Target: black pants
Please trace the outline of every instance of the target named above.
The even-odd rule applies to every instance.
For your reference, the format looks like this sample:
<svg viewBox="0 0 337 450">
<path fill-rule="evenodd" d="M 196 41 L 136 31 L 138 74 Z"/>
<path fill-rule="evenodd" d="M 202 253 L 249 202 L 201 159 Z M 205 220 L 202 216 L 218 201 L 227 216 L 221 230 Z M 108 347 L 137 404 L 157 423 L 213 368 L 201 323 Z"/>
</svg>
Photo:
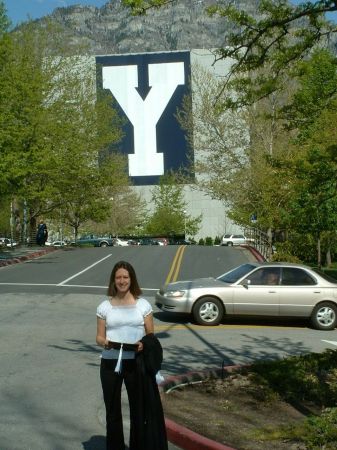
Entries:
<svg viewBox="0 0 337 450">
<path fill-rule="evenodd" d="M 137 412 L 139 409 L 139 399 L 137 382 L 136 363 L 135 359 L 125 360 L 122 361 L 122 369 L 121 373 L 115 373 L 115 367 L 118 360 L 101 359 L 100 375 L 106 412 L 106 450 L 125 450 L 122 413 L 121 408 L 121 393 L 123 380 L 126 388 L 129 401 L 130 413 L 130 437 L 129 450 L 137 450 L 137 444 L 140 434 L 139 426 L 140 428 L 139 419 L 137 422 Z"/>
</svg>

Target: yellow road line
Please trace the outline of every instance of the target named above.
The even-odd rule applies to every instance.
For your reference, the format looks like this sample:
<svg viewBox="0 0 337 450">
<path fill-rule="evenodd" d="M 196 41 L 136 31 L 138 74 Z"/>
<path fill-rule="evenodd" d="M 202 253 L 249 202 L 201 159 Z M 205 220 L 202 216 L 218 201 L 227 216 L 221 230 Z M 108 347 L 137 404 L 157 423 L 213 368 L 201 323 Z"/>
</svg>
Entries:
<svg viewBox="0 0 337 450">
<path fill-rule="evenodd" d="M 165 284 L 172 282 L 177 280 L 179 272 L 184 251 L 186 247 L 186 245 L 184 246 L 180 246 L 177 251 L 173 260 L 170 270 L 166 279 Z"/>
</svg>

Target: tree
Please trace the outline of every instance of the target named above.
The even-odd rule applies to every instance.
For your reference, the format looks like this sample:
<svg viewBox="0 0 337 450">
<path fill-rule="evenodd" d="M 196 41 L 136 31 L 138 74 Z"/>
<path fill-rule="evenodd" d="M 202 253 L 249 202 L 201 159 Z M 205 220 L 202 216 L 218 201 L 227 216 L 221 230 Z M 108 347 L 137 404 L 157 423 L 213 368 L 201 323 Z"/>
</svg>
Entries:
<svg viewBox="0 0 337 450">
<path fill-rule="evenodd" d="M 296 156 L 292 162 L 284 161 L 285 170 L 292 176 L 292 185 L 293 197 L 288 210 L 290 223 L 293 229 L 303 233 L 311 233 L 317 241 L 317 257 L 318 265 L 321 265 L 321 237 L 324 233 L 327 242 L 333 242 L 328 238 L 329 232 L 333 238 L 337 227 L 337 134 L 336 130 L 337 114 L 337 95 L 336 91 L 337 73 L 337 60 L 335 56 L 323 49 L 314 51 L 311 59 L 302 64 L 302 74 L 299 80 L 299 86 L 294 96 L 292 107 L 286 109 L 289 119 L 289 127 L 297 129 L 298 133 L 295 142 Z"/>
<path fill-rule="evenodd" d="M 0 38 L 8 31 L 11 24 L 11 22 L 7 15 L 7 12 L 3 0 L 1 0 L 0 3 Z"/>
<path fill-rule="evenodd" d="M 233 64 L 223 84 L 223 89 L 233 89 L 241 95 L 235 98 L 227 98 L 226 106 L 240 106 L 253 103 L 258 99 L 262 98 L 280 89 L 280 81 L 285 73 L 297 63 L 307 57 L 317 44 L 324 45 L 328 38 L 337 32 L 337 25 L 324 20 L 324 13 L 337 11 L 337 0 L 319 0 L 312 2 L 303 2 L 295 6 L 291 5 L 287 0 L 263 0 L 257 3 L 256 14 L 252 15 L 238 8 L 231 2 L 224 4 L 219 2 L 207 8 L 207 12 L 212 15 L 218 15 L 228 22 L 229 33 L 226 37 L 226 47 L 218 49 L 215 53 L 215 62 L 222 59 L 229 58 L 233 59 Z M 132 9 L 135 14 L 144 14 L 150 7 L 157 7 L 171 3 L 171 0 L 123 0 L 124 4 Z"/>
<path fill-rule="evenodd" d="M 109 202 L 105 205 L 109 214 L 106 221 L 101 223 L 92 225 L 92 229 L 94 229 L 100 234 L 111 234 L 115 236 L 137 235 L 145 222 L 147 218 L 146 207 L 146 203 L 136 191 L 127 185 L 123 186 L 117 185 L 113 191 Z"/>
<path fill-rule="evenodd" d="M 289 208 L 293 215 L 292 228 L 303 233 L 311 233 L 317 241 L 317 263 L 320 268 L 322 263 L 321 250 L 321 237 L 324 232 L 330 232 L 334 234 L 337 227 L 337 147 L 335 144 L 326 148 L 313 145 L 309 147 L 305 160 L 298 160 L 293 169 L 293 173 L 297 181 L 295 188 L 296 195 Z M 337 120 L 336 114 L 333 120 Z"/>
<path fill-rule="evenodd" d="M 55 210 L 59 211 L 66 203 L 84 206 L 83 201 L 87 199 L 86 219 L 104 217 L 99 211 L 102 199 L 107 191 L 107 182 L 112 178 L 102 178 L 99 158 L 100 152 L 121 137 L 120 121 L 111 105 L 113 101 L 109 97 L 97 95 L 95 83 L 95 69 L 89 58 L 80 55 L 82 49 L 63 46 L 62 36 L 54 26 L 48 22 L 39 28 L 31 22 L 0 42 L 0 58 L 3 63 L 0 68 L 0 147 L 2 155 L 0 163 L 0 186 L 3 193 L 25 201 L 28 209 L 32 236 L 35 231 L 36 218 L 41 215 L 48 215 Z M 126 183 L 125 170 L 123 167 L 118 174 L 113 170 L 117 181 L 122 185 Z"/>
<path fill-rule="evenodd" d="M 283 115 L 288 123 L 288 129 L 294 129 L 299 131 L 298 138 L 303 140 L 310 134 L 310 130 L 315 124 L 316 119 L 320 117 L 323 110 L 335 109 L 335 100 L 337 92 L 337 58 L 329 51 L 325 49 L 317 49 L 312 52 L 310 59 L 303 62 L 299 65 L 298 80 L 298 88 L 294 94 L 291 105 L 283 107 Z"/>
<path fill-rule="evenodd" d="M 153 213 L 150 217 L 145 229 L 146 232 L 153 235 L 161 235 L 168 236 L 172 234 L 188 234 L 193 236 L 197 233 L 201 220 L 201 216 L 194 218 L 186 213 L 186 203 L 184 199 L 183 186 L 179 181 L 179 175 L 170 173 L 160 177 L 159 185 L 153 188 L 152 193 L 152 198 L 155 208 Z"/>
<path fill-rule="evenodd" d="M 279 117 L 279 111 L 288 96 L 276 93 L 258 102 L 252 107 L 234 111 L 224 109 L 214 99 L 221 86 L 222 81 L 205 69 L 194 65 L 192 72 L 191 87 L 193 106 L 190 98 L 185 99 L 183 108 L 178 114 L 179 121 L 187 133 L 191 146 L 194 150 L 194 169 L 197 180 L 196 185 L 206 191 L 212 197 L 223 201 L 228 207 L 228 214 L 234 221 L 242 226 L 251 226 L 251 215 L 258 215 L 258 227 L 266 231 L 271 241 L 272 231 L 283 226 L 280 211 L 285 208 L 289 199 L 289 180 L 286 173 L 281 173 L 272 162 L 272 158 L 292 158 L 289 142 L 291 134 L 283 129 L 284 123 Z"/>
<path fill-rule="evenodd" d="M 222 83 L 206 69 L 198 65 L 194 65 L 192 70 L 191 87 L 191 96 L 185 97 L 182 108 L 177 114 L 178 121 L 186 133 L 190 146 L 193 150 L 191 157 L 191 163 L 197 178 L 197 186 L 200 187 L 214 198 L 227 202 L 231 195 L 233 180 L 237 171 L 245 167 L 248 160 L 246 150 L 249 143 L 249 133 L 243 111 L 224 111 L 214 100 Z"/>
</svg>

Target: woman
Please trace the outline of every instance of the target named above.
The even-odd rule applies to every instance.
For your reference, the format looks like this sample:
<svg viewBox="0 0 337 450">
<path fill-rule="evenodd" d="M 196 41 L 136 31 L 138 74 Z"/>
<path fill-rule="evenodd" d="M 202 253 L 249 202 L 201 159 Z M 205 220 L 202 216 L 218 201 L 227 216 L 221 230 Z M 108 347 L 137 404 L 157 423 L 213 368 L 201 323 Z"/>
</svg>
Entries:
<svg viewBox="0 0 337 450">
<path fill-rule="evenodd" d="M 143 386 L 144 377 L 141 373 L 137 359 L 144 349 L 142 338 L 152 336 L 154 331 L 152 308 L 149 302 L 140 296 L 141 292 L 134 269 L 128 262 L 122 261 L 116 263 L 111 273 L 108 291 L 108 297 L 97 307 L 97 333 L 96 340 L 97 344 L 103 347 L 100 372 L 101 381 L 106 412 L 107 450 L 125 450 L 121 404 L 121 391 L 123 380 L 126 387 L 130 410 L 130 437 L 129 450 L 141 450 L 144 446 L 144 428 L 146 424 L 144 409 L 146 401 Z"/>
</svg>

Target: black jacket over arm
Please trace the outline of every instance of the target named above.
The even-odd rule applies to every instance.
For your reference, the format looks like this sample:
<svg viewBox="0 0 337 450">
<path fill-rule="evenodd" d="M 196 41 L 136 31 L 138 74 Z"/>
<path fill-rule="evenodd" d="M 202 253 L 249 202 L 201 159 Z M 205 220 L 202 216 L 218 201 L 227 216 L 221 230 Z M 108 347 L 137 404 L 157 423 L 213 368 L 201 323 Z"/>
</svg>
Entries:
<svg viewBox="0 0 337 450">
<path fill-rule="evenodd" d="M 137 364 L 137 368 L 139 379 L 139 393 L 140 399 L 139 403 L 141 409 L 139 412 L 139 418 L 143 425 L 142 430 L 143 436 L 139 437 L 140 446 L 138 450 L 166 450 L 168 449 L 164 415 L 159 391 L 156 379 L 156 373 L 160 370 L 163 358 L 163 353 L 161 345 L 159 341 L 152 333 L 143 337 L 141 341 L 143 344 L 143 351 L 138 354 L 136 358 Z"/>
</svg>

